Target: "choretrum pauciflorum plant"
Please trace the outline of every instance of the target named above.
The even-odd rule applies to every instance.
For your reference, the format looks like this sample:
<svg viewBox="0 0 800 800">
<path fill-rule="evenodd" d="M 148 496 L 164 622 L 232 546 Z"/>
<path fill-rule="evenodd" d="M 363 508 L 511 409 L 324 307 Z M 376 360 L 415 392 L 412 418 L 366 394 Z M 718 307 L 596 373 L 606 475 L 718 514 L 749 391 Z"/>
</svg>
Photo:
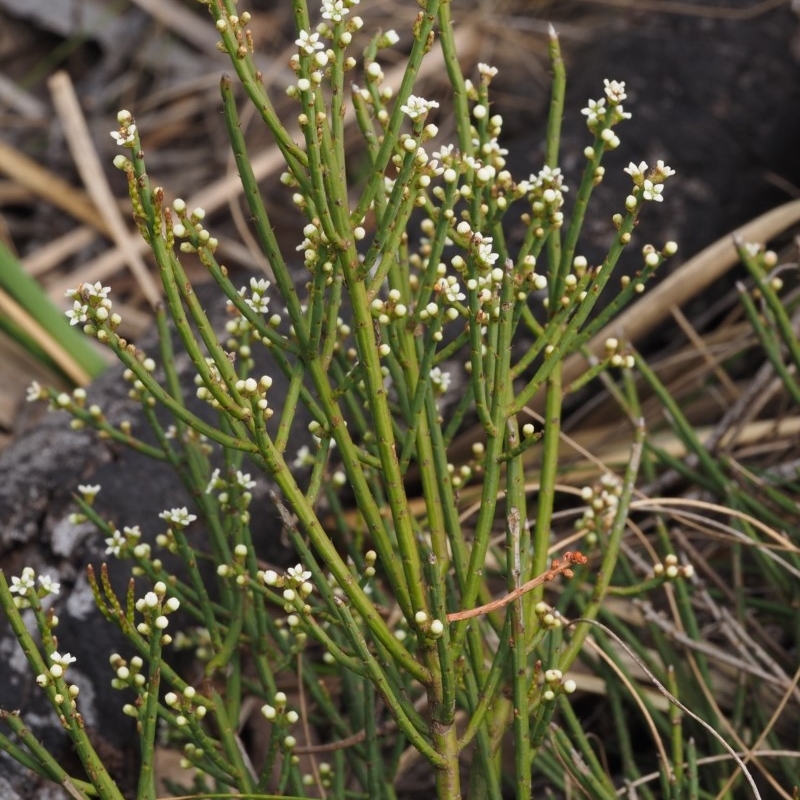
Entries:
<svg viewBox="0 0 800 800">
<path fill-rule="evenodd" d="M 127 638 L 130 652 L 112 657 L 113 685 L 135 694 L 124 710 L 136 720 L 141 753 L 137 799 L 155 799 L 154 749 L 162 734 L 182 750 L 192 796 L 396 798 L 399 776 L 411 761 L 426 764 L 438 799 L 530 797 L 536 775 L 602 799 L 616 796 L 615 785 L 584 735 L 568 698 L 577 685 L 567 673 L 582 651 L 614 575 L 642 447 L 642 425 L 626 469 L 582 493 L 587 508 L 574 541 L 592 543 L 594 559 L 553 540 L 552 521 L 558 494 L 560 418 L 565 397 L 612 368 L 630 371 L 635 359 L 617 339 L 567 388 L 560 370 L 641 288 L 677 246 L 644 246 L 639 267 L 600 313 L 594 307 L 629 244 L 642 207 L 660 200 L 670 167 L 630 163 L 631 191 L 609 218 L 609 249 L 602 263 L 590 264 L 578 247 L 591 190 L 604 178 L 603 156 L 621 144 L 615 128 L 627 118 L 625 84 L 607 79 L 583 111 L 588 129 L 585 165 L 565 216 L 565 178 L 557 164 L 565 80 L 555 31 L 549 39 L 554 76 L 545 161 L 537 175 L 511 176 L 501 142 L 502 117 L 492 112 L 488 93 L 496 69 L 480 63 L 470 81 L 456 60 L 450 2 L 420 2 L 400 85 L 386 86 L 379 53 L 400 41 L 392 30 L 367 38 L 353 0 L 293 1 L 297 51 L 291 59 L 299 134 L 278 118 L 254 61 L 249 13 L 228 0 L 208 0 L 207 6 L 241 85 L 286 161 L 282 181 L 304 223 L 299 274 L 295 252 L 281 252 L 251 168 L 231 77 L 220 82 L 224 115 L 253 225 L 272 273 L 240 287 L 229 278 L 203 214 L 150 184 L 134 116 L 120 111 L 115 164 L 126 176 L 136 225 L 150 247 L 162 279 L 167 312 L 158 314 L 161 350 L 147 354 L 118 335 L 119 320 L 105 286 L 82 283 L 71 294 L 70 320 L 115 352 L 156 440 L 151 444 L 128 425 L 114 425 L 79 391 L 70 396 L 33 387 L 31 392 L 109 437 L 173 465 L 195 505 L 164 510 L 162 535 L 146 543 L 138 526 L 104 519 L 92 508 L 98 486 L 79 487 L 80 514 L 103 530 L 110 555 L 133 563 L 131 590 L 118 597 L 103 567 L 89 573 L 99 609 Z M 70 654 L 59 651 L 49 599 L 60 587 L 27 569 L 9 582 L 0 572 L 0 598 L 33 670 L 74 743 L 86 774 L 70 776 L 36 741 L 18 715 L 4 711 L 0 748 L 79 798 L 123 796 L 82 729 L 78 688 L 69 681 Z M 248 508 L 258 472 L 269 480 L 298 565 L 283 572 L 260 562 Z M 213 329 L 187 278 L 185 259 L 199 259 L 226 298 L 232 315 L 224 333 Z M 421 61 L 436 43 L 452 88 L 451 109 L 413 94 Z M 245 698 L 255 699 L 270 726 L 256 753 L 244 748 L 237 732 Z M 641 592 L 692 574 L 672 556 L 639 576 Z M 174 644 L 194 645 L 205 677 L 194 686 L 173 665 Z M 180 385 L 166 315 L 196 370 L 196 386 Z M 345 129 L 352 119 L 361 133 L 368 170 L 348 170 Z M 451 463 L 451 444 L 468 427 L 482 434 L 464 459 Z M 688 777 L 661 761 L 662 784 L 681 797 Z M 311 449 L 295 438 L 298 408 L 310 416 Z M 439 142 L 437 113 L 453 117 L 456 141 Z M 545 425 L 535 424 L 526 409 L 534 396 L 545 396 Z M 194 411 L 186 396 L 193 393 L 213 410 L 215 423 Z M 170 617 L 179 607 L 194 624 L 172 632 Z M 505 239 L 512 221 L 525 231 L 513 253 Z M 274 373 L 255 372 L 256 352 L 267 351 Z M 199 563 L 214 564 L 217 584 L 207 588 Z M 466 513 L 461 494 L 469 485 L 480 500 Z M 181 570 L 167 571 L 162 553 L 179 555 Z M 282 691 L 289 674 L 297 688 L 298 706 Z M 26 629 L 23 611 L 35 619 L 40 641 Z M 532 477 L 527 457 L 535 450 L 540 466 Z M 160 404 L 171 414 L 168 427 L 154 409 Z M 351 508 L 343 507 L 341 488 L 352 493 Z M 554 580 L 562 593 L 544 594 Z"/>
</svg>

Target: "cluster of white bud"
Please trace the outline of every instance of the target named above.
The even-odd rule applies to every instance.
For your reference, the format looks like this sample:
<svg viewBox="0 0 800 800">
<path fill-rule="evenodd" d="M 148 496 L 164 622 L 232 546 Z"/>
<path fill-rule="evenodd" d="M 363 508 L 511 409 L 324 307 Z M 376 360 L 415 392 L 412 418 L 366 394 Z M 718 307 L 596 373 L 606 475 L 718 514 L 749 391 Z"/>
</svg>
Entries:
<svg viewBox="0 0 800 800">
<path fill-rule="evenodd" d="M 681 577 L 687 579 L 691 579 L 695 573 L 693 565 L 689 564 L 680 564 L 678 557 L 674 554 L 668 554 L 662 563 L 655 564 L 653 568 L 653 575 L 656 577 L 663 577 L 668 580 L 674 580 Z"/>
<path fill-rule="evenodd" d="M 153 590 L 146 592 L 144 596 L 136 601 L 135 608 L 144 617 L 143 621 L 136 625 L 137 632 L 144 637 L 149 637 L 158 632 L 161 637 L 161 643 L 165 645 L 172 641 L 172 636 L 163 633 L 169 625 L 168 615 L 177 611 L 180 606 L 180 601 L 175 597 L 166 598 L 167 586 L 163 581 L 159 581 L 154 584 Z"/>
<path fill-rule="evenodd" d="M 545 628 L 552 630 L 561 627 L 563 623 L 560 615 L 557 609 L 551 608 L 547 603 L 540 601 L 534 608 L 535 614 Z"/>
<path fill-rule="evenodd" d="M 586 540 L 589 545 L 596 543 L 598 535 L 609 533 L 614 521 L 622 492 L 623 483 L 615 474 L 605 472 L 598 482 L 591 486 L 586 486 L 581 489 L 581 497 L 587 504 L 582 516 L 576 523 L 576 528 L 586 531 Z"/>
<path fill-rule="evenodd" d="M 571 679 L 564 680 L 562 671 L 558 669 L 553 668 L 545 671 L 544 675 L 545 687 L 542 693 L 542 699 L 546 702 L 551 702 L 555 700 L 559 693 L 570 694 L 575 693 L 577 686 L 575 680 Z"/>
<path fill-rule="evenodd" d="M 178 727 L 184 727 L 190 725 L 190 716 L 197 722 L 202 721 L 206 715 L 209 707 L 206 700 L 197 691 L 193 686 L 187 685 L 179 694 L 173 691 L 164 694 L 164 704 L 176 714 L 175 723 Z"/>
</svg>

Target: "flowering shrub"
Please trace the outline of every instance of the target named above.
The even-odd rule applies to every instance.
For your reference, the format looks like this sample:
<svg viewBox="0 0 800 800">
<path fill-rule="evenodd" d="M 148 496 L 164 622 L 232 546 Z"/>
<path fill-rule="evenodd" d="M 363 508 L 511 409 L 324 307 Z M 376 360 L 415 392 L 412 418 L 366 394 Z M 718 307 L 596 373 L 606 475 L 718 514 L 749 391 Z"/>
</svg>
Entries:
<svg viewBox="0 0 800 800">
<path fill-rule="evenodd" d="M 111 683 L 136 695 L 124 710 L 137 721 L 142 763 L 137 798 L 155 798 L 154 749 L 161 730 L 182 750 L 188 779 L 199 793 L 390 798 L 408 747 L 429 766 L 437 798 L 530 796 L 532 774 L 565 772 L 594 797 L 613 797 L 615 788 L 575 726 L 568 698 L 578 684 L 568 674 L 604 601 L 617 560 L 638 464 L 641 436 L 625 473 L 584 490 L 581 530 L 597 561 L 576 550 L 553 554 L 552 521 L 556 501 L 563 360 L 581 349 L 677 248 L 644 246 L 641 267 L 602 313 L 592 313 L 634 231 L 642 206 L 662 199 L 671 168 L 630 163 L 631 191 L 609 219 L 610 248 L 602 263 L 593 265 L 579 252 L 580 231 L 592 189 L 604 179 L 603 156 L 621 145 L 616 128 L 628 118 L 624 83 L 606 79 L 602 96 L 584 108 L 588 131 L 584 172 L 571 188 L 556 159 L 564 83 L 557 69 L 546 159 L 537 174 L 514 177 L 506 167 L 501 116 L 489 110 L 494 67 L 479 64 L 476 83 L 463 77 L 456 62 L 448 4 L 427 0 L 415 20 L 405 75 L 399 87 L 387 86 L 378 56 L 401 38 L 392 31 L 372 36 L 360 61 L 351 53 L 363 33 L 356 0 L 323 0 L 321 11 L 294 0 L 298 48 L 291 60 L 300 142 L 277 117 L 254 63 L 250 16 L 228 0 L 208 0 L 221 45 L 286 161 L 281 180 L 305 225 L 297 249 L 304 266 L 304 286 L 296 287 L 289 254 L 281 253 L 250 167 L 229 78 L 221 81 L 223 109 L 247 202 L 275 281 L 253 277 L 241 288 L 230 280 L 203 214 L 150 184 L 136 122 L 128 110 L 118 114 L 116 167 L 126 176 L 136 224 L 158 263 L 170 316 L 196 371 L 194 392 L 216 415 L 213 425 L 185 404 L 166 333 L 159 353 L 146 353 L 122 338 L 107 287 L 82 283 L 70 293 L 69 321 L 114 351 L 157 441 L 149 445 L 130 425 L 114 427 L 80 390 L 68 396 L 32 386 L 29 399 L 44 399 L 105 435 L 174 465 L 195 505 L 163 510 L 161 534 L 148 543 L 137 525 L 118 527 L 94 511 L 98 486 L 79 486 L 77 519 L 91 519 L 103 533 L 109 557 L 131 561 L 135 590 L 118 598 L 103 566 L 89 574 L 98 607 L 125 635 L 132 652 L 111 657 Z M 27 568 L 8 583 L 0 572 L 0 597 L 40 684 L 76 745 L 87 774 L 73 777 L 31 741 L 18 716 L 4 718 L 35 756 L 23 762 L 80 796 L 122 796 L 82 730 L 77 688 L 64 680 L 73 658 L 56 650 L 57 616 L 43 607 L 59 584 Z M 249 508 L 259 475 L 269 481 L 298 564 L 283 571 L 259 561 Z M 457 142 L 441 142 L 435 122 L 440 104 L 412 94 L 421 59 L 439 37 L 453 91 Z M 231 317 L 223 334 L 213 330 L 185 275 L 185 258 L 198 258 L 227 299 Z M 363 186 L 349 186 L 343 125 L 354 113 L 371 166 Z M 245 698 L 255 698 L 268 727 L 253 753 L 238 735 Z M 572 391 L 610 367 L 630 371 L 636 362 L 623 343 L 609 338 L 604 353 Z M 649 588 L 693 574 L 669 559 L 641 578 Z M 194 686 L 173 664 L 178 648 L 192 648 L 204 677 Z M 459 463 L 449 457 L 458 434 L 477 423 L 483 437 Z M 275 375 L 254 373 L 254 353 L 265 347 L 287 393 L 275 396 Z M 294 441 L 292 431 L 300 406 L 310 414 L 313 446 Z M 525 409 L 540 392 L 546 399 L 546 425 L 536 430 Z M 542 453 L 535 499 L 526 488 L 527 456 Z M 505 235 L 513 218 L 526 232 L 517 251 L 510 251 Z M 568 592 L 546 601 L 545 585 L 572 578 Z M 32 612 L 42 641 L 34 642 L 20 614 Z M 478 510 L 464 515 L 460 493 L 471 488 Z M 170 616 L 180 608 L 193 626 L 173 631 Z M 521 332 L 533 336 L 534 344 L 520 355 L 512 346 Z M 500 760 L 505 735 L 513 738 L 511 769 Z M 558 708 L 570 719 L 569 734 L 551 724 Z M 183 566 L 176 574 L 164 567 L 163 555 L 176 554 Z M 216 583 L 209 589 L 199 561 L 214 564 Z M 289 673 L 297 688 L 297 707 L 282 688 Z M 4 737 L 0 745 L 24 760 L 24 750 Z M 160 403 L 173 422 L 165 428 L 153 411 Z M 421 485 L 421 504 L 410 493 L 410 474 Z M 344 509 L 340 489 L 347 485 L 355 508 Z M 201 523 L 208 535 L 202 551 L 194 532 Z M 570 217 L 564 212 L 567 191 L 576 195 Z M 568 608 L 580 609 L 581 622 L 569 623 Z M 559 64 L 556 33 L 550 47 Z"/>
</svg>

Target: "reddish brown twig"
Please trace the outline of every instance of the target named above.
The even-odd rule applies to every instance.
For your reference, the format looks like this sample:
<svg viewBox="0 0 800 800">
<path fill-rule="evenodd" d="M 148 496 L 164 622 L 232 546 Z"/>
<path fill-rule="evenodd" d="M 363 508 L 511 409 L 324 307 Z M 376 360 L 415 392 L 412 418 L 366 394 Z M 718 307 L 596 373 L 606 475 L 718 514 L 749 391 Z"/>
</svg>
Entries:
<svg viewBox="0 0 800 800">
<path fill-rule="evenodd" d="M 447 621 L 452 622 L 468 619 L 492 612 L 507 605 L 524 594 L 544 583 L 551 581 L 561 573 L 568 578 L 573 576 L 572 564 L 584 564 L 589 560 L 579 551 L 566 551 L 561 559 L 554 559 L 549 570 L 523 584 L 503 597 L 472 609 L 455 612 L 447 615 Z"/>
</svg>

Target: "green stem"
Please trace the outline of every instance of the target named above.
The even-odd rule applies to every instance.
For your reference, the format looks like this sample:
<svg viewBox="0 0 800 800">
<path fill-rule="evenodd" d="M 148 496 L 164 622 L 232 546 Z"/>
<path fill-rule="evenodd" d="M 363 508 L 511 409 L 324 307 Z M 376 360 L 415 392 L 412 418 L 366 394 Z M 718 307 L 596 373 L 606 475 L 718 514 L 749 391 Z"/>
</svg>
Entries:
<svg viewBox="0 0 800 800">
<path fill-rule="evenodd" d="M 626 245 L 635 226 L 640 206 L 625 215 L 613 243 L 600 269 L 591 282 L 591 290 L 580 304 L 577 311 L 567 325 L 553 350 L 549 351 L 542 365 L 528 382 L 524 389 L 517 394 L 509 413 L 518 413 L 532 398 L 551 373 L 577 345 L 579 330 L 588 317 L 609 279 Z"/>
<path fill-rule="evenodd" d="M 546 389 L 544 430 L 541 468 L 539 480 L 540 484 L 537 501 L 533 548 L 533 559 L 530 575 L 540 575 L 547 569 L 553 511 L 555 503 L 556 485 L 558 474 L 562 405 L 562 364 L 558 363 L 549 377 Z M 528 593 L 524 601 L 528 618 L 532 618 L 534 606 L 542 599 L 544 592 L 544 584 Z M 528 637 L 532 636 L 535 631 L 528 631 Z"/>
<path fill-rule="evenodd" d="M 137 795 L 137 800 L 156 800 L 156 783 L 155 760 L 160 681 L 161 675 L 160 666 L 162 658 L 161 635 L 158 630 L 154 630 L 151 638 L 149 658 L 150 675 L 147 687 L 142 694 L 143 704 L 139 712 L 138 723 L 141 757 Z"/>
<path fill-rule="evenodd" d="M 383 699 L 402 732 L 413 746 L 438 770 L 444 770 L 447 766 L 447 757 L 428 741 L 415 727 L 403 706 L 403 702 L 395 694 L 377 660 L 371 653 L 351 612 L 345 603 L 339 601 L 339 610 L 344 623 L 347 627 L 353 640 L 358 644 L 359 655 L 365 665 L 371 680 Z"/>
<path fill-rule="evenodd" d="M 30 752 L 31 756 L 19 749 L 4 736 L 0 736 L 0 748 L 21 764 L 37 774 L 49 779 L 63 787 L 74 798 L 81 800 L 101 796 L 103 800 L 115 798 L 123 800 L 122 796 L 116 789 L 114 794 L 101 794 L 102 786 L 72 778 L 26 726 L 18 713 L 0 710 L 0 720 L 4 721 Z"/>
<path fill-rule="evenodd" d="M 110 800 L 123 800 L 122 796 L 91 743 L 82 718 L 72 705 L 72 696 L 68 690 L 64 677 L 49 679 L 59 685 L 48 684 L 46 691 L 48 699 L 61 720 L 84 768 L 101 796 Z M 34 674 L 50 676 L 49 667 L 40 653 L 15 604 L 3 571 L 0 568 L 0 605 L 6 614 L 13 633 L 20 644 Z M 61 770 L 53 771 L 51 759 L 45 758 L 37 747 L 33 753 L 47 771 L 60 777 L 64 776 Z M 19 734 L 24 730 L 24 726 L 18 717 L 6 717 Z M 35 610 L 41 611 L 38 597 L 33 590 L 29 590 L 29 599 Z M 26 746 L 31 740 L 25 736 Z M 72 783 L 68 777 L 63 779 Z M 54 644 L 51 639 L 50 646 Z"/>
<path fill-rule="evenodd" d="M 582 618 L 593 621 L 600 612 L 613 576 L 618 557 L 623 534 L 627 526 L 628 510 L 632 498 L 644 443 L 645 431 L 643 421 L 640 421 L 635 430 L 635 437 L 624 479 L 623 487 L 611 531 L 609 535 L 602 561 L 589 602 L 582 612 Z M 590 625 L 587 621 L 577 625 L 570 641 L 560 659 L 559 667 L 563 672 L 567 671 L 582 649 L 584 641 L 589 632 Z"/>
<path fill-rule="evenodd" d="M 429 41 L 441 0 L 426 0 L 424 11 L 421 11 L 414 29 L 414 40 L 389 121 L 384 133 L 383 141 L 379 151 L 373 162 L 370 178 L 355 209 L 350 216 L 357 221 L 364 219 L 376 196 L 383 186 L 388 164 L 395 149 L 404 116 L 402 109 L 413 89 L 422 60 L 429 47 Z"/>
<path fill-rule="evenodd" d="M 273 229 L 270 223 L 249 158 L 239 118 L 230 78 L 226 76 L 221 79 L 220 87 L 226 124 L 233 152 L 244 193 L 256 230 L 256 234 L 271 268 L 301 347 L 305 347 L 307 340 L 305 320 L 290 272 L 284 260 Z"/>
</svg>

